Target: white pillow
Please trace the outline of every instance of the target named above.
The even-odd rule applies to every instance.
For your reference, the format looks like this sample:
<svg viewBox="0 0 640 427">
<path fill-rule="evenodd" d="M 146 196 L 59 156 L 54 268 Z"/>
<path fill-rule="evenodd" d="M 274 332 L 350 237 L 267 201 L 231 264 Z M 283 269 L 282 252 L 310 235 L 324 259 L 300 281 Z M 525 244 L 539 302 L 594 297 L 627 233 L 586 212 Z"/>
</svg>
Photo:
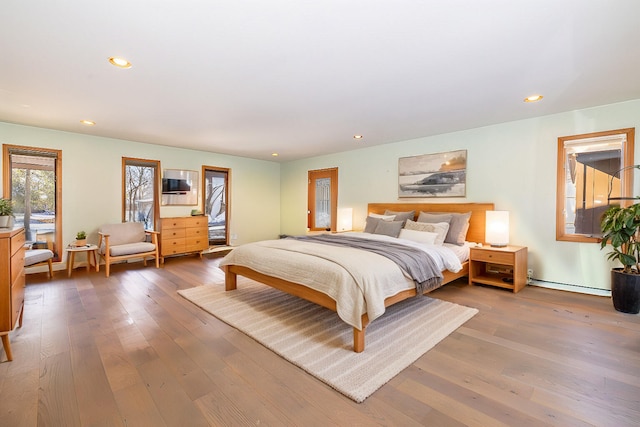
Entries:
<svg viewBox="0 0 640 427">
<path fill-rule="evenodd" d="M 411 220 L 407 220 L 405 227 L 406 229 L 419 231 L 437 233 L 437 236 L 433 244 L 439 246 L 443 245 L 445 239 L 449 228 L 449 223 L 445 222 L 435 223 L 431 223 L 415 222 Z"/>
<path fill-rule="evenodd" d="M 368 216 L 381 219 L 385 221 L 392 221 L 395 219 L 396 215 L 384 215 L 372 213 L 369 213 Z"/>
<path fill-rule="evenodd" d="M 418 243 L 424 244 L 433 245 L 435 241 L 439 234 L 433 232 L 404 229 L 400 230 L 399 238 L 409 240 Z"/>
</svg>

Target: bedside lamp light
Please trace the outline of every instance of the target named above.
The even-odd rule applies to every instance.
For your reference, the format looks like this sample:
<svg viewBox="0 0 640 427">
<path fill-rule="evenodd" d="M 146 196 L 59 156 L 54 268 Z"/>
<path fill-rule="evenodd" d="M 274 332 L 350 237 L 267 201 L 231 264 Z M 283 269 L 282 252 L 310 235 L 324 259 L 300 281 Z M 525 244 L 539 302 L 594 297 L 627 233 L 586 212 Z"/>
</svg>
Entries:
<svg viewBox="0 0 640 427">
<path fill-rule="evenodd" d="M 486 211 L 486 220 L 485 239 L 487 243 L 494 247 L 503 247 L 508 245 L 509 241 L 509 211 Z"/>
<path fill-rule="evenodd" d="M 351 231 L 352 227 L 353 209 L 351 208 L 339 208 L 338 211 L 338 217 L 337 219 L 338 225 L 337 224 L 338 232 Z"/>
</svg>

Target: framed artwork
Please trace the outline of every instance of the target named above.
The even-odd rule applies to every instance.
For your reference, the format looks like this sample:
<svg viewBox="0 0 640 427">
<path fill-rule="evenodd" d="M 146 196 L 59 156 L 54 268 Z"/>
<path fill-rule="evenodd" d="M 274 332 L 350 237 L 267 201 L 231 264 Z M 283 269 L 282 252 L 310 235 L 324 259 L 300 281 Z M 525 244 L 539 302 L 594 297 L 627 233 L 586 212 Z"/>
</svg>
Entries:
<svg viewBox="0 0 640 427">
<path fill-rule="evenodd" d="M 189 170 L 166 169 L 163 171 L 162 184 L 162 194 L 161 205 L 198 205 L 198 189 L 199 187 L 198 172 Z"/>
<path fill-rule="evenodd" d="M 398 171 L 399 175 L 398 180 L 398 194 L 400 198 L 419 197 L 466 197 L 466 169 L 467 149 L 448 152 L 399 158 Z"/>
</svg>

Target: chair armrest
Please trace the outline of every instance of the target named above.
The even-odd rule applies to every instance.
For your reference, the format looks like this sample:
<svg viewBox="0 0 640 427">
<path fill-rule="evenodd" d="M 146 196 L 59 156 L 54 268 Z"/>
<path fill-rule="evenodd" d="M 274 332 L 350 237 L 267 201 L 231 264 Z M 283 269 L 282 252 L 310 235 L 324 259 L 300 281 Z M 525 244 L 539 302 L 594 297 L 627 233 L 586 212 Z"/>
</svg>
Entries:
<svg viewBox="0 0 640 427">
<path fill-rule="evenodd" d="M 99 235 L 98 248 L 101 248 L 102 244 L 103 239 L 104 240 L 105 246 L 105 248 L 109 248 L 109 234 L 102 232 L 99 231 L 98 234 Z M 108 251 L 109 250 L 105 251 L 108 252 Z"/>
</svg>

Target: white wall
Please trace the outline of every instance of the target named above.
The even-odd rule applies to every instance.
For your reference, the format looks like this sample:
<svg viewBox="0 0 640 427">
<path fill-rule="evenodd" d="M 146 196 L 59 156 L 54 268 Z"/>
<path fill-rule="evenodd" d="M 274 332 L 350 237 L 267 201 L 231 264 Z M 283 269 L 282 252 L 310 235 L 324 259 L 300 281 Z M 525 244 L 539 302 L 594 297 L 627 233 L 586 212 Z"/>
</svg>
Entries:
<svg viewBox="0 0 640 427">
<path fill-rule="evenodd" d="M 62 150 L 62 216 L 63 246 L 75 240 L 75 233 L 80 230 L 88 231 L 90 242 L 97 242 L 97 229 L 101 224 L 121 221 L 122 204 L 122 156 L 161 161 L 161 169 L 186 169 L 201 172 L 202 165 L 231 168 L 230 185 L 231 212 L 230 217 L 230 234 L 238 238 L 230 242 L 234 245 L 256 240 L 277 238 L 280 226 L 280 165 L 276 163 L 213 153 L 175 148 L 45 129 L 0 122 L 0 143 Z M 191 210 L 202 206 L 161 206 L 160 217 L 188 216 Z M 201 203 L 202 191 L 198 202 Z"/>
<path fill-rule="evenodd" d="M 605 259 L 605 251 L 600 251 L 598 244 L 559 242 L 555 240 L 555 216 L 557 137 L 631 127 L 640 128 L 640 99 L 627 102 L 457 132 L 296 161 L 284 164 L 281 173 L 282 179 L 281 232 L 288 234 L 304 233 L 306 225 L 306 183 L 308 170 L 332 167 L 339 168 L 338 207 L 354 207 L 354 228 L 362 228 L 366 214 L 366 205 L 370 202 L 393 202 L 406 200 L 397 198 L 397 174 L 398 158 L 402 157 L 463 149 L 467 149 L 467 194 L 465 198 L 437 199 L 411 199 L 407 201 L 442 202 L 494 202 L 496 209 L 511 211 L 511 244 L 529 246 L 529 265 L 534 271 L 534 278 L 541 280 L 600 289 L 609 289 L 609 265 Z M 640 162 L 640 141 L 635 150 L 636 163 Z"/>
</svg>

